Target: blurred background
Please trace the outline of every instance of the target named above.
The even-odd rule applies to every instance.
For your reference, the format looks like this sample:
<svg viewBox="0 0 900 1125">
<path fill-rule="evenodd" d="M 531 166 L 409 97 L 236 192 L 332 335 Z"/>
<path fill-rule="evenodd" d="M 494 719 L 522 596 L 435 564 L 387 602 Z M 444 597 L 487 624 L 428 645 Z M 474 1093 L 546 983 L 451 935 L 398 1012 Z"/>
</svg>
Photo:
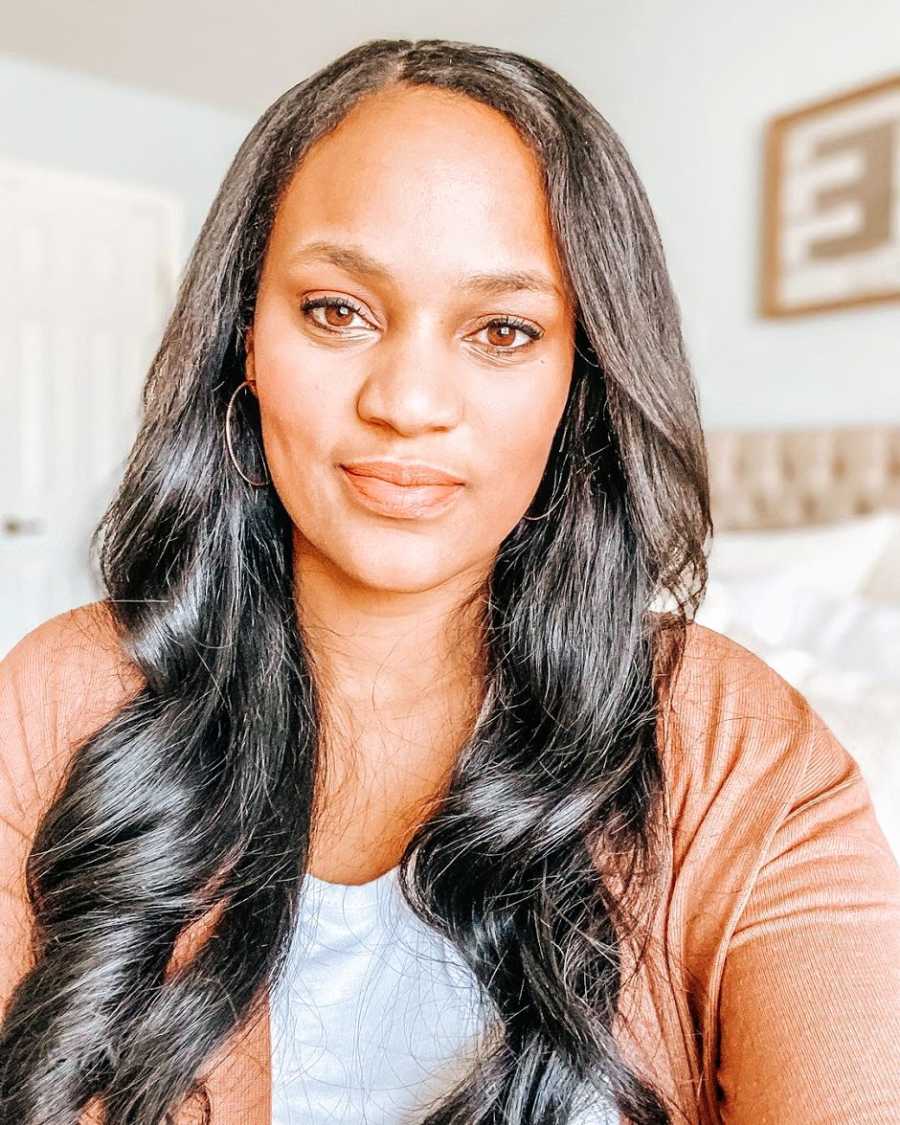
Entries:
<svg viewBox="0 0 900 1125">
<path fill-rule="evenodd" d="M 140 387 L 162 332 L 184 262 L 234 151 L 261 113 L 279 94 L 354 44 L 375 37 L 448 38 L 487 43 L 533 55 L 559 70 L 587 96 L 620 134 L 645 185 L 657 218 L 682 314 L 709 444 L 716 536 L 711 544 L 709 590 L 698 620 L 752 648 L 805 694 L 861 765 L 891 847 L 900 856 L 900 41 L 898 0 L 723 3 L 716 0 L 534 3 L 410 2 L 322 5 L 141 0 L 3 3 L 0 44 L 0 421 L 0 656 L 40 620 L 101 595 L 87 557 L 87 541 L 115 486 L 137 426 Z"/>
</svg>

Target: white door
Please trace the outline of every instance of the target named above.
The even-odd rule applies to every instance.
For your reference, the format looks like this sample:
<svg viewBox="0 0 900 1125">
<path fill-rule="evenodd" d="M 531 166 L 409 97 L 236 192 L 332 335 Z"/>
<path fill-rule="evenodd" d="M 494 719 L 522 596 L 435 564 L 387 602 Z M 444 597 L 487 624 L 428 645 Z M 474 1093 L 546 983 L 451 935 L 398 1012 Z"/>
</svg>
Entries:
<svg viewBox="0 0 900 1125">
<path fill-rule="evenodd" d="M 120 477 L 138 425 L 141 385 L 160 340 L 178 282 L 183 213 L 177 197 L 30 164 L 0 160 L 0 657 L 29 630 L 52 615 L 103 595 L 88 555 L 88 541 Z"/>
</svg>

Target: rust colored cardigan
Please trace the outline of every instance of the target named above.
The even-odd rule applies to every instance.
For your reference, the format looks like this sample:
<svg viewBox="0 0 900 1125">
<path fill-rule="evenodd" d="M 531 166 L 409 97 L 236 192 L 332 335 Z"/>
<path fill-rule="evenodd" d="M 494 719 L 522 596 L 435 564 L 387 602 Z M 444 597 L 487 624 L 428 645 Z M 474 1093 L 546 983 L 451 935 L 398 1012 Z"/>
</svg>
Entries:
<svg viewBox="0 0 900 1125">
<path fill-rule="evenodd" d="M 620 1012 L 628 1015 L 616 1037 L 626 1058 L 674 1100 L 688 1123 L 750 1125 L 896 1125 L 900 1120 L 900 868 L 874 815 L 869 789 L 856 762 L 805 699 L 761 659 L 724 635 L 693 623 L 660 736 L 666 771 L 666 798 L 672 831 L 665 850 L 665 888 L 641 971 L 631 980 L 626 956 Z M 95 730 L 140 683 L 135 667 L 125 664 L 103 603 L 92 603 L 48 620 L 25 636 L 0 663 L 0 1005 L 30 965 L 30 914 L 22 872 L 36 825 L 67 765 L 70 744 Z M 261 1016 L 234 1036 L 205 1069 L 214 1125 L 270 1125 L 270 1079 L 268 1005 Z M 173 955 L 182 956 L 194 939 L 186 932 Z M 177 1115 L 178 1125 L 200 1119 L 187 1108 Z M 103 1120 L 95 1102 L 81 1122 Z"/>
</svg>

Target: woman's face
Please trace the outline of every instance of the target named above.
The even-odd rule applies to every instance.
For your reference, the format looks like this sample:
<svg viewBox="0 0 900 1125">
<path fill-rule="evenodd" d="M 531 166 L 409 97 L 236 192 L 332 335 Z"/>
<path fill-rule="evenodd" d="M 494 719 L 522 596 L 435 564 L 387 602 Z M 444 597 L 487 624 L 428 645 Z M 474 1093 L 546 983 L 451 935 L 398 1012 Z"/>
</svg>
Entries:
<svg viewBox="0 0 900 1125">
<path fill-rule="evenodd" d="M 575 320 L 549 225 L 538 163 L 503 115 L 470 99 L 425 88 L 394 89 L 360 102 L 340 126 L 310 149 L 280 204 L 264 262 L 252 326 L 247 335 L 247 378 L 255 381 L 269 475 L 295 526 L 295 565 L 324 564 L 344 581 L 390 591 L 422 591 L 460 577 L 486 574 L 500 544 L 528 508 L 540 483 L 571 381 Z M 425 463 L 443 469 L 462 483 L 416 489 L 350 474 L 341 466 L 367 459 Z"/>
</svg>

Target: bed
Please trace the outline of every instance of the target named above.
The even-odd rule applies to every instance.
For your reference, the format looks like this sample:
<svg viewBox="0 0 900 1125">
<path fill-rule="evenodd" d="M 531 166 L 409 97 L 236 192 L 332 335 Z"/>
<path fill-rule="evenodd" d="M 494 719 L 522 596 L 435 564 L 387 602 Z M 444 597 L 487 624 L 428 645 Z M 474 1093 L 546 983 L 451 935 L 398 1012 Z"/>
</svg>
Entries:
<svg viewBox="0 0 900 1125">
<path fill-rule="evenodd" d="M 877 817 L 895 855 L 900 857 L 900 424 L 807 429 L 707 431 L 714 536 L 708 546 L 709 586 L 695 620 L 728 635 L 760 656 L 803 693 L 857 761 L 869 787 Z"/>
</svg>

